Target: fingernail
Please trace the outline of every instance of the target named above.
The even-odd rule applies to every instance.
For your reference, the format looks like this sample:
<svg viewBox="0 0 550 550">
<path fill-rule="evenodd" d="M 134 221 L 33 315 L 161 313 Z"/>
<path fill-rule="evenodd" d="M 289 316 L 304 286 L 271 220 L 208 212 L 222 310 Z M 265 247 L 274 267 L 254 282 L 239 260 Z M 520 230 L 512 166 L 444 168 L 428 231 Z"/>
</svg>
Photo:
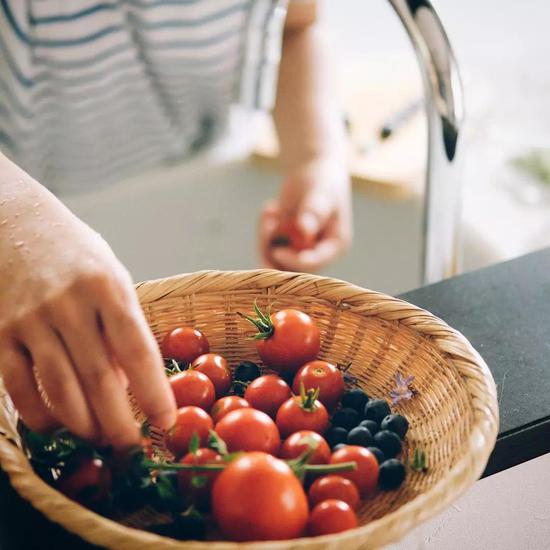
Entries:
<svg viewBox="0 0 550 550">
<path fill-rule="evenodd" d="M 310 212 L 304 212 L 299 218 L 298 222 L 302 230 L 303 231 L 311 235 L 316 235 L 318 231 L 319 227 L 318 219 L 316 215 Z"/>
</svg>

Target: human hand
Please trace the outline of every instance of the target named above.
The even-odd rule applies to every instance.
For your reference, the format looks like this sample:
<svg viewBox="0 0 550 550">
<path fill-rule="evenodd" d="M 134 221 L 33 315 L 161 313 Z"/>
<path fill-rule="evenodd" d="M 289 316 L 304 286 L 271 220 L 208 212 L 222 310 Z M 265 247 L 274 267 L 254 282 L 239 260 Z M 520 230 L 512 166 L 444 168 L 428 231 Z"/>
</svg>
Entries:
<svg viewBox="0 0 550 550">
<path fill-rule="evenodd" d="M 301 164 L 290 173 L 283 183 L 278 200 L 272 200 L 265 204 L 260 215 L 259 230 L 259 243 L 262 263 L 266 267 L 292 271 L 315 272 L 333 261 L 349 248 L 352 238 L 352 218 L 350 181 L 344 162 L 338 158 L 317 158 Z M 294 243 L 281 246 L 277 241 L 281 236 L 290 238 Z M 294 236 L 284 234 L 290 229 Z"/>
<path fill-rule="evenodd" d="M 140 435 L 127 398 L 128 382 L 141 408 L 152 423 L 168 429 L 175 421 L 175 401 L 164 374 L 161 355 L 140 307 L 130 276 L 101 237 L 73 215 L 47 191 L 33 188 L 20 195 L 8 192 L 4 193 L 0 231 L 0 308 L 0 372 L 7 390 L 26 424 L 33 430 L 44 431 L 63 425 L 76 435 L 120 447 L 130 446 L 139 442 Z"/>
</svg>

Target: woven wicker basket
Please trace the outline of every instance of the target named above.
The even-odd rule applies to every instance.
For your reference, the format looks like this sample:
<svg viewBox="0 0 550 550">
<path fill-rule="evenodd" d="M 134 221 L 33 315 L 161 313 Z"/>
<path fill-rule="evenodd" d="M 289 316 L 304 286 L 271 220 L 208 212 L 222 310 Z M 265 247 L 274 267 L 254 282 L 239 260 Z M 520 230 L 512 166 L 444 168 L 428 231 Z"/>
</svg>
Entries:
<svg viewBox="0 0 550 550">
<path fill-rule="evenodd" d="M 482 473 L 496 439 L 498 415 L 495 385 L 486 364 L 463 336 L 429 313 L 400 300 L 354 286 L 338 280 L 309 275 L 259 270 L 235 272 L 208 271 L 138 284 L 137 291 L 153 332 L 159 339 L 171 328 L 180 324 L 196 326 L 206 334 L 214 351 L 224 354 L 232 365 L 241 359 L 258 360 L 253 343 L 247 337 L 251 327 L 235 313 L 248 312 L 256 298 L 260 307 L 273 303 L 275 310 L 290 306 L 302 309 L 314 317 L 322 332 L 321 357 L 340 364 L 353 363 L 350 372 L 369 395 L 387 398 L 397 372 L 414 375 L 415 397 L 395 407 L 412 422 L 407 438 L 409 447 L 419 447 L 427 452 L 429 468 L 425 473 L 410 473 L 400 490 L 383 493 L 364 503 L 359 511 L 360 527 L 337 535 L 278 542 L 238 544 L 225 542 L 179 542 L 116 523 L 99 516 L 67 499 L 35 475 L 21 449 L 16 427 L 16 414 L 7 396 L 0 386 L 0 462 L 18 492 L 49 518 L 92 543 L 110 548 L 134 550 L 149 548 L 160 550 L 176 548 L 202 550 L 257 549 L 364 549 L 377 548 L 400 539 L 415 526 L 441 511 L 466 490 Z"/>
</svg>

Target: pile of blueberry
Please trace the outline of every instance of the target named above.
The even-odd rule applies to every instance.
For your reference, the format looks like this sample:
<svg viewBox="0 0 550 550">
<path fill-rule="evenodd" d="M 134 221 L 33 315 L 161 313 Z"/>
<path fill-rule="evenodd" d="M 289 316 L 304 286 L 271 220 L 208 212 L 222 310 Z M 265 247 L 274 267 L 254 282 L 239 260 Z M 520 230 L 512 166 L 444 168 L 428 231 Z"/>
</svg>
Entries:
<svg viewBox="0 0 550 550">
<path fill-rule="evenodd" d="M 409 428 L 409 423 L 404 416 L 397 414 L 392 414 L 388 403 L 382 399 L 371 399 L 362 389 L 351 389 L 344 394 L 341 401 L 342 407 L 335 412 L 332 418 L 331 426 L 325 434 L 325 439 L 334 451 L 345 445 L 356 445 L 365 447 L 375 455 L 380 466 L 379 473 L 379 487 L 384 490 L 390 490 L 398 488 L 405 478 L 405 465 L 396 458 L 401 452 L 404 438 Z"/>
</svg>

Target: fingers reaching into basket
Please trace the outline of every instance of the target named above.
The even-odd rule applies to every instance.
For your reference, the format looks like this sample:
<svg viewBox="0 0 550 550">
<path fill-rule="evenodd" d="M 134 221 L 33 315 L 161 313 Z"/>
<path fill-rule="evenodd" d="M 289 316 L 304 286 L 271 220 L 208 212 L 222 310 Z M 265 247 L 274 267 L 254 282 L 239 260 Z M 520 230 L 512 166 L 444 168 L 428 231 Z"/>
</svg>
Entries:
<svg viewBox="0 0 550 550">
<path fill-rule="evenodd" d="M 128 382 L 139 405 L 152 423 L 167 428 L 175 422 L 176 409 L 173 395 L 164 374 L 161 355 L 141 310 L 129 275 L 102 238 L 77 218 L 56 199 L 20 170 L 13 168 L 19 186 L 0 183 L 0 196 L 4 197 L 3 214 L 9 222 L 0 226 L 0 312 L 0 372 L 7 390 L 26 424 L 33 430 L 44 431 L 63 425 L 80 437 L 121 447 L 140 443 L 140 434 L 127 395 Z M 44 231 L 44 220 L 48 220 L 48 231 Z"/>
</svg>

